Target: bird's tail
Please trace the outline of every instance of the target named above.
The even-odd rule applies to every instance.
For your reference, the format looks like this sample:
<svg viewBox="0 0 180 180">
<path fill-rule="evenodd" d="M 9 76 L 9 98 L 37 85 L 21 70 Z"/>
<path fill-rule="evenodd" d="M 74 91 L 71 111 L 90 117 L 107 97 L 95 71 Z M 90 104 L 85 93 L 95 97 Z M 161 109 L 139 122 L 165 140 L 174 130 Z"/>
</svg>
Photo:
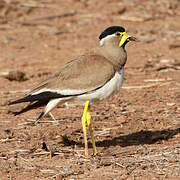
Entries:
<svg viewBox="0 0 180 180">
<path fill-rule="evenodd" d="M 30 110 L 38 108 L 43 106 L 47 104 L 49 102 L 47 101 L 37 101 L 29 104 L 21 110 L 17 112 L 13 112 L 13 113 L 15 116 L 26 112 Z"/>
<path fill-rule="evenodd" d="M 17 104 L 20 103 L 27 102 L 42 101 L 48 101 L 52 99 L 66 97 L 70 96 L 68 95 L 62 95 L 55 92 L 45 91 L 47 92 L 43 92 L 36 94 L 30 94 L 22 98 L 18 99 L 14 101 L 9 102 L 8 106 L 9 105 Z"/>
<path fill-rule="evenodd" d="M 7 104 L 10 105 L 26 102 L 30 102 L 35 101 L 33 99 L 35 98 L 32 98 L 32 95 L 28 95 L 24 97 L 10 102 Z"/>
<path fill-rule="evenodd" d="M 67 97 L 60 94 L 52 92 L 50 92 L 46 91 L 48 92 L 43 92 L 36 94 L 30 94 L 23 97 L 14 101 L 9 102 L 8 105 L 18 104 L 19 103 L 30 102 L 30 104 L 29 104 L 24 108 L 20 111 L 19 112 L 15 112 L 12 114 L 17 115 L 18 115 L 22 113 L 26 112 L 32 109 L 33 109 L 46 105 L 50 100 L 58 98 Z"/>
</svg>

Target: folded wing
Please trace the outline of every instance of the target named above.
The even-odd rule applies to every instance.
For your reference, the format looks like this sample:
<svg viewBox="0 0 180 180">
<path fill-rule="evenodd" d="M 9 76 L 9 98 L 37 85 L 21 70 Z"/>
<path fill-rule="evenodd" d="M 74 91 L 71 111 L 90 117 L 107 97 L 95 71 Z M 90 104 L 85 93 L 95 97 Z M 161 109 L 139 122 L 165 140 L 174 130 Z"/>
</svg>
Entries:
<svg viewBox="0 0 180 180">
<path fill-rule="evenodd" d="M 68 63 L 57 73 L 53 76 L 46 80 L 42 82 L 38 85 L 30 92 L 25 96 L 17 100 L 11 102 L 8 104 L 13 104 L 25 102 L 29 102 L 42 101 L 47 103 L 49 101 L 57 98 L 72 97 L 80 95 L 91 92 L 101 87 L 114 76 L 115 72 L 115 71 L 112 64 L 105 58 L 99 55 L 95 55 L 90 54 L 86 55 L 83 55 L 75 59 Z"/>
</svg>

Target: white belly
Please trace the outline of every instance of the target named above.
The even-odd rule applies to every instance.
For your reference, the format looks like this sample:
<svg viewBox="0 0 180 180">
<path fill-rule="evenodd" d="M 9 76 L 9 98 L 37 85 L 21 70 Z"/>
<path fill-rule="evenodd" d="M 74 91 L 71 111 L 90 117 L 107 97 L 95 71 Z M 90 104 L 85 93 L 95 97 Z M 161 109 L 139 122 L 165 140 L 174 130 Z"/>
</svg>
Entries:
<svg viewBox="0 0 180 180">
<path fill-rule="evenodd" d="M 90 101 L 95 100 L 102 100 L 107 98 L 111 95 L 118 92 L 119 91 L 121 86 L 122 86 L 124 78 L 124 68 L 123 68 L 119 71 L 121 72 L 116 72 L 113 78 L 109 81 L 102 87 L 91 93 L 78 96 L 76 99 L 77 101 L 81 101 L 90 100 Z"/>
</svg>

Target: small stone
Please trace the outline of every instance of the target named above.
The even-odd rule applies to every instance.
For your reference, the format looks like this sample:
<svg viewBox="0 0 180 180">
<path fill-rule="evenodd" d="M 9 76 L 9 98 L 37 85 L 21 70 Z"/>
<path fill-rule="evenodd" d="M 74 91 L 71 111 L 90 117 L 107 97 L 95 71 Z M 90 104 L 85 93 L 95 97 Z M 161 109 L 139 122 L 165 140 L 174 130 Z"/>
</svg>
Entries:
<svg viewBox="0 0 180 180">
<path fill-rule="evenodd" d="M 9 80 L 12 81 L 24 81 L 28 80 L 28 79 L 25 73 L 21 71 L 11 71 L 7 73 L 4 77 Z"/>
<path fill-rule="evenodd" d="M 171 49 L 180 48 L 180 43 L 179 42 L 177 43 L 173 42 L 175 43 L 169 44 L 169 49 Z"/>
</svg>

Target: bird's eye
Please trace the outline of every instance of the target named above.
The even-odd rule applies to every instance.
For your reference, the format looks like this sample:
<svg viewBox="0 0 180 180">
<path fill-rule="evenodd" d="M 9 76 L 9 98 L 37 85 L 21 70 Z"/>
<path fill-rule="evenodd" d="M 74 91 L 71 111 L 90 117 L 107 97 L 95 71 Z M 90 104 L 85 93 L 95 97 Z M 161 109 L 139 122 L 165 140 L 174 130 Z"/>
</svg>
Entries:
<svg viewBox="0 0 180 180">
<path fill-rule="evenodd" d="M 120 36 L 121 35 L 120 32 L 116 32 L 116 36 Z"/>
</svg>

